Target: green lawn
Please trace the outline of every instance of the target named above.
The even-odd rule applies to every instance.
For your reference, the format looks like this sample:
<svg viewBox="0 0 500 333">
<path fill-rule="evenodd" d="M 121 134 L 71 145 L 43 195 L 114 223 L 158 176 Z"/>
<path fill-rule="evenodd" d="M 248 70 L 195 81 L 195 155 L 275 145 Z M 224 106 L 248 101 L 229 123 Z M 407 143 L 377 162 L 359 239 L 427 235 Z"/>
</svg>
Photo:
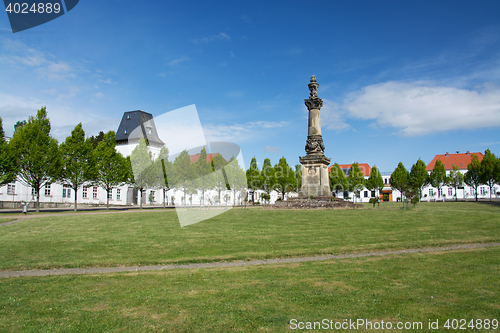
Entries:
<svg viewBox="0 0 500 333">
<path fill-rule="evenodd" d="M 336 321 L 364 319 L 379 322 L 391 322 L 396 328 L 397 322 L 422 322 L 423 330 L 402 330 L 406 332 L 429 332 L 427 322 L 439 320 L 439 329 L 431 332 L 449 332 L 442 327 L 448 319 L 500 319 L 499 296 L 500 248 L 481 249 L 412 254 L 275 265 L 94 275 L 10 278 L 0 280 L 0 331 L 5 332 L 200 332 L 289 332 L 292 318 L 303 322 L 329 320 Z M 362 327 L 355 332 L 385 332 L 388 330 L 366 330 Z M 481 329 L 476 332 L 499 332 Z"/>
<path fill-rule="evenodd" d="M 450 332 L 443 327 L 447 319 L 495 319 L 500 320 L 500 247 L 322 261 L 240 267 L 84 275 L 8 278 L 0 279 L 0 332 L 7 332 L 261 332 L 289 332 L 292 318 L 299 322 L 334 321 L 365 319 L 380 323 L 421 322 L 423 329 L 366 330 L 364 325 L 355 332 Z M 235 209 L 206 221 L 181 228 L 173 211 L 150 211 L 99 215 L 81 214 L 70 216 L 42 216 L 0 228 L 1 270 L 64 267 L 107 266 L 264 258 L 433 246 L 452 244 L 500 241 L 500 207 L 481 203 L 421 203 L 417 209 L 401 210 L 400 204 L 386 203 L 377 208 L 336 211 L 277 211 L 257 209 Z M 429 321 L 439 320 L 439 330 L 428 330 Z M 499 332 L 492 329 L 470 330 L 464 331 Z"/>
<path fill-rule="evenodd" d="M 11 270 L 45 268 L 134 265 L 146 265 L 178 262 L 182 263 L 297 256 L 331 253 L 358 252 L 371 250 L 422 247 L 452 244 L 500 241 L 500 207 L 482 204 L 449 202 L 445 203 L 421 203 L 416 209 L 400 210 L 400 204 L 382 205 L 380 209 L 372 208 L 349 210 L 287 211 L 252 209 L 235 209 L 213 218 L 184 228 L 180 227 L 174 211 L 150 211 L 96 215 L 80 214 L 65 216 L 42 216 L 0 228 L 0 270 Z"/>
</svg>

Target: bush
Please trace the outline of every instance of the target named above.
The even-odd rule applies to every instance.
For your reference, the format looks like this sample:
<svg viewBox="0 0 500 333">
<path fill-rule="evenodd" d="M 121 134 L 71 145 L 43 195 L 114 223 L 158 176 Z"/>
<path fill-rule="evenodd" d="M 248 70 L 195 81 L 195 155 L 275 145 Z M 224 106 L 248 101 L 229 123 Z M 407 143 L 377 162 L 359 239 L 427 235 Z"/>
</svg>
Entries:
<svg viewBox="0 0 500 333">
<path fill-rule="evenodd" d="M 373 197 L 375 198 L 370 198 L 369 203 L 373 204 L 373 207 L 375 207 L 375 205 L 379 202 L 379 198 L 377 197 Z"/>
<path fill-rule="evenodd" d="M 389 201 L 389 194 L 385 193 L 387 194 L 383 194 L 383 200 L 384 202 Z"/>
</svg>

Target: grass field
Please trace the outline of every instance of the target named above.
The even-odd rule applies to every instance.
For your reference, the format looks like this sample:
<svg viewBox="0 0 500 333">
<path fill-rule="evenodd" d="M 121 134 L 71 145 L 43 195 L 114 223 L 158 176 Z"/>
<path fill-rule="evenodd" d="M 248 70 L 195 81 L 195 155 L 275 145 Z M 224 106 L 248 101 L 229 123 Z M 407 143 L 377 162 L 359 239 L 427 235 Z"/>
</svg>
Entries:
<svg viewBox="0 0 500 333">
<path fill-rule="evenodd" d="M 306 322 L 327 319 L 334 321 L 366 319 L 376 322 L 423 322 L 423 330 L 393 330 L 389 331 L 428 331 L 428 320 L 439 320 L 439 331 L 454 331 L 443 328 L 446 319 L 500 319 L 500 247 L 428 253 L 424 253 L 247 267 L 218 268 L 112 274 L 9 278 L 0 280 L 0 331 L 13 332 L 27 331 L 96 332 L 110 331 L 155 332 L 290 332 L 290 319 Z M 207 221 L 181 228 L 173 212 L 153 211 L 107 215 L 43 216 L 0 228 L 1 270 L 16 270 L 26 268 L 106 266 L 282 257 L 329 253 L 362 252 L 370 250 L 421 247 L 452 244 L 500 241 L 500 207 L 481 204 L 453 203 L 421 203 L 417 209 L 402 211 L 398 205 L 386 205 L 379 208 L 342 211 L 279 211 L 234 209 Z M 387 330 L 366 330 L 361 327 L 358 332 L 379 332 Z M 496 332 L 483 329 L 473 331 Z"/>
</svg>

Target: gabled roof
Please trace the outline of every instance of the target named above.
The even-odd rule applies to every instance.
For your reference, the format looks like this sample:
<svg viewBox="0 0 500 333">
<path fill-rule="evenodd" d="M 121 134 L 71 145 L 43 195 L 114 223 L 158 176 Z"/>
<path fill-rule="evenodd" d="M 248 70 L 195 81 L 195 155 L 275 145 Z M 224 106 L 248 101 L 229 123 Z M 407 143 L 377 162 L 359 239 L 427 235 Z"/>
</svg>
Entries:
<svg viewBox="0 0 500 333">
<path fill-rule="evenodd" d="M 152 114 L 139 110 L 129 111 L 124 113 L 123 117 L 116 133 L 116 141 L 117 145 L 131 143 L 135 143 L 139 141 L 139 139 L 147 139 L 149 145 L 162 147 L 165 143 L 159 138 L 153 118 Z"/>
<path fill-rule="evenodd" d="M 211 163 L 214 156 L 219 155 L 221 155 L 218 153 L 207 153 L 207 162 Z M 194 155 L 190 155 L 191 160 L 191 164 L 192 164 L 199 160 L 200 154 L 196 154 Z M 226 162 L 226 161 L 223 157 L 224 162 Z"/>
<path fill-rule="evenodd" d="M 470 153 L 468 150 L 466 153 L 462 153 L 450 154 L 447 152 L 446 154 L 436 155 L 431 162 L 427 165 L 426 170 L 428 171 L 432 171 L 437 161 L 437 160 L 441 160 L 446 170 L 452 170 L 454 165 L 458 165 L 459 169 L 463 170 L 466 169 L 472 158 L 472 155 L 476 155 L 479 161 L 483 160 L 484 155 L 480 152 Z"/>
<path fill-rule="evenodd" d="M 365 177 L 369 176 L 371 172 L 371 167 L 366 163 L 358 163 L 358 165 L 360 168 L 362 172 Z M 348 173 L 352 165 L 352 163 L 350 164 L 340 164 L 339 166 L 343 171 L 346 176 L 348 176 Z M 330 166 L 329 166 L 328 170 L 330 173 L 330 171 L 333 166 L 334 165 Z"/>
</svg>

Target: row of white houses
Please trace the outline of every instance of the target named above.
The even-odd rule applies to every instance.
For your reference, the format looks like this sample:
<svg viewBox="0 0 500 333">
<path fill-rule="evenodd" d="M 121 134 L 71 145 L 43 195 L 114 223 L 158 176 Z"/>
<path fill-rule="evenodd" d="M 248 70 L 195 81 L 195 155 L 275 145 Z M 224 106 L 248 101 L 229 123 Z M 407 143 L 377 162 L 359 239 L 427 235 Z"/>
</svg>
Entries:
<svg viewBox="0 0 500 333">
<path fill-rule="evenodd" d="M 125 112 L 116 133 L 117 151 L 127 157 L 138 144 L 140 138 L 148 139 L 148 146 L 153 156 L 158 156 L 159 151 L 164 144 L 158 135 L 152 115 L 146 112 L 138 110 Z M 189 206 L 209 205 L 234 205 L 243 204 L 246 196 L 246 192 L 226 190 L 219 193 L 213 190 L 207 192 L 204 196 L 200 193 L 184 196 L 183 191 L 171 189 L 165 195 L 165 201 L 167 205 L 178 204 Z M 142 196 L 138 194 L 138 190 L 129 185 L 125 185 L 114 188 L 109 194 L 109 204 L 118 206 L 133 205 L 138 205 L 142 199 L 142 204 L 163 205 L 163 190 L 151 189 L 145 190 Z M 15 181 L 0 188 L 0 208 L 16 208 L 27 202 L 32 207 L 36 199 L 35 190 L 23 184 L 19 181 Z M 55 183 L 45 185 L 40 192 L 41 207 L 50 207 L 71 206 L 74 202 L 74 190 L 61 184 Z M 384 188 L 379 191 L 371 191 L 365 188 L 355 197 L 353 192 L 333 193 L 337 197 L 356 202 L 367 202 L 378 195 L 382 201 L 399 201 L 401 194 L 389 186 L 390 174 L 385 172 L 382 176 L 384 183 Z M 464 184 L 455 194 L 455 189 L 448 186 L 443 186 L 438 194 L 438 189 L 429 186 L 424 188 L 422 201 L 449 200 L 459 199 L 471 200 L 475 199 L 475 190 Z M 460 153 L 437 155 L 427 166 L 428 173 L 432 170 L 437 160 L 442 160 L 448 176 L 454 165 L 458 165 L 461 173 L 465 173 L 473 155 L 477 155 L 480 162 L 483 157 L 483 153 Z M 79 189 L 78 194 L 78 204 L 84 206 L 105 205 L 108 200 L 106 191 L 102 188 L 95 186 L 87 186 Z M 478 190 L 478 198 L 485 199 L 490 197 L 489 187 L 482 185 Z M 358 164 L 367 180 L 372 168 L 366 163 Z M 281 195 L 275 191 L 271 191 L 270 203 L 274 203 Z M 347 175 L 352 164 L 343 164 L 339 166 Z M 254 200 L 264 203 L 260 196 L 263 191 L 257 191 L 253 196 Z M 492 197 L 498 197 L 497 193 L 500 189 L 497 187 L 492 190 Z M 285 199 L 289 197 L 296 197 L 297 193 L 289 193 Z M 191 158 L 193 162 L 200 156 L 192 154 Z M 214 154 L 208 154 L 207 159 L 210 162 Z"/>
</svg>

